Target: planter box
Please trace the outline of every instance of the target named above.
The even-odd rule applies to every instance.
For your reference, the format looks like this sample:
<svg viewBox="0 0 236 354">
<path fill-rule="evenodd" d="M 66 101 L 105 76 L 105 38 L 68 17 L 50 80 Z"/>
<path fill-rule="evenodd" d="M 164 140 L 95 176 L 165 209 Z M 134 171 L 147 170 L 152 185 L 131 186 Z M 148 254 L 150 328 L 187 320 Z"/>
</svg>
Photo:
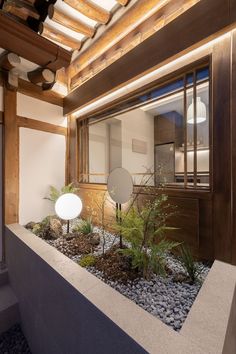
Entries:
<svg viewBox="0 0 236 354">
<path fill-rule="evenodd" d="M 236 296 L 235 292 L 236 276 L 236 267 L 216 261 L 206 279 L 200 291 L 180 332 L 176 332 L 156 318 L 79 266 L 71 260 L 18 224 L 13 224 L 6 227 L 6 255 L 11 285 L 19 301 L 23 331 L 34 354 L 76 354 L 80 353 L 93 354 L 109 354 L 113 352 L 117 354 L 140 353 L 179 354 L 236 354 L 236 340 L 234 332 L 236 324 Z"/>
</svg>

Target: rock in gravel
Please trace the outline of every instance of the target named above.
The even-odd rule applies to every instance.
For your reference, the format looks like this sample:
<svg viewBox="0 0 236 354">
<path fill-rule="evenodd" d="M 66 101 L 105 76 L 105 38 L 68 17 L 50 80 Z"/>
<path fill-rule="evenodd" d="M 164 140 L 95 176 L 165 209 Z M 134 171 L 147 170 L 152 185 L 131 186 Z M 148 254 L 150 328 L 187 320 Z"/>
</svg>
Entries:
<svg viewBox="0 0 236 354">
<path fill-rule="evenodd" d="M 50 221 L 50 228 L 52 232 L 52 235 L 57 238 L 60 238 L 58 237 L 62 236 L 63 231 L 62 226 L 62 224 L 59 219 L 53 218 L 51 218 Z"/>
</svg>

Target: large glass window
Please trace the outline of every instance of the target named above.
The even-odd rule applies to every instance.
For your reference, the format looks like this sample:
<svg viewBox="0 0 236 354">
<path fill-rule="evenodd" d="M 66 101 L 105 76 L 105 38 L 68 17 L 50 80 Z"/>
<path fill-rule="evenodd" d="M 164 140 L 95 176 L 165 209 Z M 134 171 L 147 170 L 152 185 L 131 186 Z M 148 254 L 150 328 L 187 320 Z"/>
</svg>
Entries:
<svg viewBox="0 0 236 354">
<path fill-rule="evenodd" d="M 131 99 L 117 106 L 102 114 L 98 114 L 87 119 L 86 124 L 81 122 L 80 143 L 80 158 L 83 162 L 80 168 L 80 181 L 92 183 L 106 183 L 109 173 L 116 167 L 126 168 L 131 174 L 136 185 L 142 184 L 145 177 L 150 178 L 150 184 L 157 186 L 161 183 L 168 187 L 197 188 L 209 188 L 209 168 L 210 164 L 209 153 L 209 67 L 205 66 L 191 71 L 178 78 Z M 84 161 L 84 149 L 86 152 L 86 161 Z"/>
</svg>

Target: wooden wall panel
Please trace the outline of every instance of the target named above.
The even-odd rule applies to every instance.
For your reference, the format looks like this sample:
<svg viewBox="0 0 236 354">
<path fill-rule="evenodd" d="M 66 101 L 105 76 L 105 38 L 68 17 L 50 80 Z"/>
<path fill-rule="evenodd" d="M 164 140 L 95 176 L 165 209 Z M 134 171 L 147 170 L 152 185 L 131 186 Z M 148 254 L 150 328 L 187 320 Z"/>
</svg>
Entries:
<svg viewBox="0 0 236 354">
<path fill-rule="evenodd" d="M 230 73 L 231 57 L 230 53 L 231 47 L 231 36 L 227 35 L 223 40 L 219 42 L 214 46 L 213 53 L 212 83 L 213 89 L 213 173 L 213 228 L 215 255 L 216 259 L 228 262 L 231 261 L 231 181 L 231 147 L 230 134 L 231 130 L 230 113 Z"/>
<path fill-rule="evenodd" d="M 198 252 L 204 260 L 205 259 L 214 260 L 214 249 L 213 228 L 213 223 L 212 219 L 213 213 L 212 197 L 208 198 L 210 199 L 199 199 L 199 248 Z"/>
<path fill-rule="evenodd" d="M 231 93 L 231 120 L 232 143 L 232 200 L 232 205 L 233 209 L 232 214 L 232 260 L 233 264 L 236 264 L 236 29 L 232 33 L 232 68 Z M 236 5 L 235 7 L 235 14 L 236 12 Z"/>
<path fill-rule="evenodd" d="M 199 199 L 190 197 L 178 196 L 171 196 L 171 192 L 166 191 L 166 194 L 170 194 L 169 199 L 170 204 L 176 207 L 176 214 L 170 219 L 169 224 L 177 228 L 176 230 L 169 232 L 168 237 L 175 240 L 188 244 L 198 255 L 199 251 Z M 80 184 L 80 191 L 79 193 L 83 201 L 84 208 L 82 216 L 87 217 L 91 216 L 91 212 L 92 210 L 98 213 L 98 209 L 94 201 L 97 197 L 99 200 L 106 191 L 106 185 L 88 184 Z M 115 207 L 114 203 L 107 201 L 105 209 L 105 220 L 111 226 L 115 221 Z M 148 201 L 153 196 L 143 195 L 141 197 Z M 94 217 L 94 222 L 98 224 L 100 220 Z"/>
<path fill-rule="evenodd" d="M 183 242 L 192 248 L 197 254 L 199 249 L 199 200 L 194 198 L 185 198 L 183 195 L 182 198 L 176 197 L 169 197 L 168 201 L 172 205 L 176 207 L 176 215 L 171 218 L 169 222 L 171 226 L 175 227 L 178 229 L 171 232 L 170 237 L 178 241 Z"/>
<path fill-rule="evenodd" d="M 5 213 L 5 224 L 9 224 L 18 222 L 19 214 L 18 216 L 19 196 L 19 133 L 16 120 L 16 91 L 11 91 L 4 87 L 4 181 L 5 201 L 4 205 Z"/>
</svg>

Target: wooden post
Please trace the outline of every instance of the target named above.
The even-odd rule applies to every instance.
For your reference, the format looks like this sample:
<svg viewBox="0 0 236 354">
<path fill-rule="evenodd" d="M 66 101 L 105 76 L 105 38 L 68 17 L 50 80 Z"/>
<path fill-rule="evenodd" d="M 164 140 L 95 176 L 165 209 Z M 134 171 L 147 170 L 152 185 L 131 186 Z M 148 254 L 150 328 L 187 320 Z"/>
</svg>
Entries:
<svg viewBox="0 0 236 354">
<path fill-rule="evenodd" d="M 232 240 L 231 236 L 232 226 L 232 210 L 231 203 L 232 199 L 231 170 L 231 140 L 230 93 L 230 84 L 231 80 L 230 76 L 231 68 L 231 35 L 229 34 L 214 45 L 212 57 L 212 78 L 213 100 L 213 107 L 212 111 L 213 117 L 213 127 L 212 131 L 213 135 L 213 187 L 213 233 L 215 252 L 215 258 L 227 262 L 231 262 L 232 258 Z"/>
<path fill-rule="evenodd" d="M 235 120 L 236 116 L 236 30 L 233 30 L 232 33 L 232 61 L 231 76 L 232 74 L 231 83 L 231 146 L 232 178 L 232 233 L 232 243 L 231 247 L 232 251 L 232 263 L 236 266 L 236 124 Z"/>
<path fill-rule="evenodd" d="M 19 213 L 18 209 L 19 205 L 19 131 L 17 126 L 16 103 L 16 91 L 8 90 L 6 83 L 4 86 L 4 214 L 5 224 L 17 223 L 19 220 Z"/>
<path fill-rule="evenodd" d="M 77 159 L 78 157 L 77 150 L 78 146 L 77 139 L 77 123 L 76 119 L 71 116 L 68 116 L 67 140 L 67 183 L 76 182 L 77 180 L 77 169 L 78 163 Z"/>
</svg>

